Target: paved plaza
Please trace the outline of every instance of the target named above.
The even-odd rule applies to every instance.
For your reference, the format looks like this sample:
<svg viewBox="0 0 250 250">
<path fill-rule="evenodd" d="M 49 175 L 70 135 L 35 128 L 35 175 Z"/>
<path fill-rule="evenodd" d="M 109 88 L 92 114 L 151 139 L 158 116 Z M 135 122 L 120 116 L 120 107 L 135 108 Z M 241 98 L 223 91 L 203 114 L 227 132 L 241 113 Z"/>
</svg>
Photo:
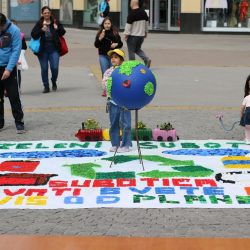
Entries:
<svg viewBox="0 0 250 250">
<path fill-rule="evenodd" d="M 151 104 L 139 111 L 139 119 L 152 128 L 163 122 L 172 122 L 181 140 L 216 139 L 227 139 L 244 140 L 244 130 L 239 126 L 230 132 L 226 132 L 221 128 L 216 115 L 223 114 L 226 127 L 230 127 L 234 122 L 239 120 L 240 107 L 244 92 L 245 80 L 250 72 L 250 37 L 245 35 L 215 35 L 206 34 L 198 35 L 164 34 L 152 33 L 146 39 L 143 48 L 152 60 L 151 68 L 157 79 L 157 93 Z M 249 209 L 132 209 L 102 208 L 104 209 L 48 210 L 0 210 L 0 234 L 7 234 L 78 235 L 105 236 L 144 236 L 167 237 L 249 237 L 250 233 Z M 103 128 L 108 127 L 108 117 L 105 111 L 106 100 L 101 95 L 100 75 L 97 51 L 93 44 L 96 31 L 88 30 L 67 29 L 66 38 L 69 44 L 70 53 L 62 58 L 58 83 L 58 91 L 47 94 L 42 94 L 43 87 L 41 82 L 40 69 L 37 59 L 29 50 L 26 54 L 30 69 L 22 74 L 22 101 L 24 108 L 27 133 L 22 135 L 16 134 L 8 100 L 6 98 L 6 127 L 0 134 L 0 141 L 57 140 L 76 140 L 74 134 L 80 127 L 82 122 L 89 118 L 95 118 Z"/>
</svg>

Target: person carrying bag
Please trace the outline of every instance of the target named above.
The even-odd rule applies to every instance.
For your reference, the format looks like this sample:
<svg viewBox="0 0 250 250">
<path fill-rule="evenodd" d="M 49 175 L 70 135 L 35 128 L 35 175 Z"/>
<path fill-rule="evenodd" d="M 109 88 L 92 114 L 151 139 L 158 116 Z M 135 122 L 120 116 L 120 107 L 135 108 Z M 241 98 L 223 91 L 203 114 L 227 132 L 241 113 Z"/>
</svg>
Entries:
<svg viewBox="0 0 250 250">
<path fill-rule="evenodd" d="M 41 17 L 39 21 L 35 25 L 31 33 L 31 37 L 36 40 L 40 38 L 40 47 L 38 52 L 33 54 L 37 55 L 40 64 L 42 80 L 44 87 L 43 93 L 50 93 L 50 88 L 48 76 L 48 69 L 50 64 L 52 86 L 52 90 L 55 91 L 57 90 L 57 81 L 59 70 L 59 62 L 61 54 L 62 48 L 61 44 L 60 39 L 66 32 L 63 26 L 59 21 L 55 22 L 54 18 L 52 15 L 51 10 L 48 6 L 44 6 L 41 10 Z"/>
</svg>

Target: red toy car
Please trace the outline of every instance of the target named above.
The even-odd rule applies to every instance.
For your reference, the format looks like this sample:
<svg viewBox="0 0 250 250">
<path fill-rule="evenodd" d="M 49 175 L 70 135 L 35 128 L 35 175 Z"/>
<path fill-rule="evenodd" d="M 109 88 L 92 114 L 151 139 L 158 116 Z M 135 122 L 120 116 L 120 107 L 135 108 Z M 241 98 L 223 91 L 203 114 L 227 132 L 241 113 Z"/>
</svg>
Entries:
<svg viewBox="0 0 250 250">
<path fill-rule="evenodd" d="M 81 141 L 102 141 L 103 137 L 102 139 L 102 129 L 89 130 L 87 129 L 79 129 L 77 133 L 75 134 L 75 138 L 76 137 Z"/>
</svg>

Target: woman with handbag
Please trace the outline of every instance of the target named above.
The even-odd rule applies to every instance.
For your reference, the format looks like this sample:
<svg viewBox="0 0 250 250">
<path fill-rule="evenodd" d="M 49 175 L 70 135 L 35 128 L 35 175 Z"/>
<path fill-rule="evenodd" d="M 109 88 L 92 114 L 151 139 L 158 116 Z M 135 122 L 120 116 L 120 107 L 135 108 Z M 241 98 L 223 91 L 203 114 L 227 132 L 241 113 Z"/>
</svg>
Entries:
<svg viewBox="0 0 250 250">
<path fill-rule="evenodd" d="M 34 53 L 38 56 L 41 68 L 41 74 L 44 87 L 43 93 L 49 93 L 50 91 L 48 75 L 48 68 L 50 64 L 52 86 L 52 90 L 55 91 L 57 90 L 57 81 L 59 69 L 59 61 L 61 53 L 61 46 L 60 39 L 66 32 L 63 26 L 60 22 L 56 22 L 52 15 L 51 10 L 48 6 L 44 6 L 41 10 L 41 17 L 39 21 L 35 25 L 31 33 L 31 37 L 34 39 L 40 39 L 40 47 L 38 53 Z"/>
</svg>

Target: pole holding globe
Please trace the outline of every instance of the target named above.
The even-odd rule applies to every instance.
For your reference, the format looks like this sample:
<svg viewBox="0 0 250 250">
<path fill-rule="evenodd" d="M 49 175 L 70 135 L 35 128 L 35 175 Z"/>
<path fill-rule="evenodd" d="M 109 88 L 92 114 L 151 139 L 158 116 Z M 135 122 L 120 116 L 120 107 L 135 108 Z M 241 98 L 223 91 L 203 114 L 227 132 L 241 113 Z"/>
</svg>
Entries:
<svg viewBox="0 0 250 250">
<path fill-rule="evenodd" d="M 138 137 L 138 111 L 152 101 L 155 95 L 156 91 L 156 79 L 154 75 L 151 70 L 139 61 L 134 60 L 132 61 L 125 61 L 113 71 L 111 76 L 107 82 L 107 90 L 109 95 L 117 105 L 126 109 L 131 110 L 135 110 L 135 132 L 140 162 L 144 169 Z"/>
</svg>

